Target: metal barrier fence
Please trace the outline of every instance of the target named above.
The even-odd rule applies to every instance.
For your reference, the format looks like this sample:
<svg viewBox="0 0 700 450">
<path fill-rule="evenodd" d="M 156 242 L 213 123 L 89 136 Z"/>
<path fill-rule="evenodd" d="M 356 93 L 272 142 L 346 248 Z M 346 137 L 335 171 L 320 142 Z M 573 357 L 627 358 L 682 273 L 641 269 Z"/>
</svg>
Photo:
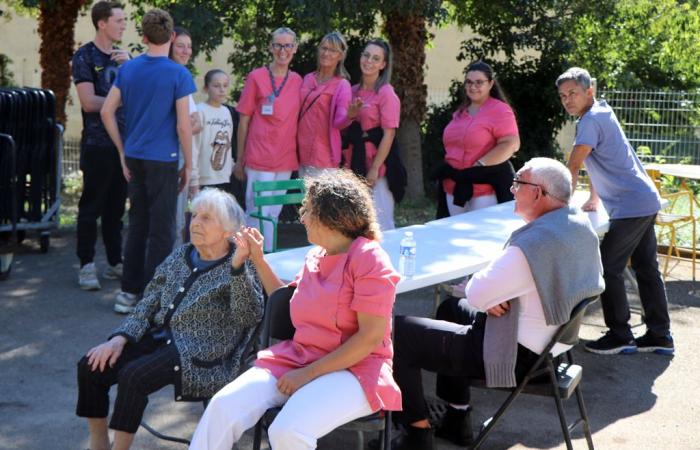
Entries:
<svg viewBox="0 0 700 450">
<path fill-rule="evenodd" d="M 628 90 L 599 90 L 598 97 L 606 100 L 615 112 L 632 146 L 638 150 L 642 146 L 649 147 L 652 156 L 660 156 L 670 163 L 679 163 L 700 164 L 700 92 Z"/>
<path fill-rule="evenodd" d="M 80 151 L 80 138 L 65 138 L 64 141 L 63 147 L 62 172 L 64 176 L 68 176 L 78 171 L 79 171 Z"/>
</svg>

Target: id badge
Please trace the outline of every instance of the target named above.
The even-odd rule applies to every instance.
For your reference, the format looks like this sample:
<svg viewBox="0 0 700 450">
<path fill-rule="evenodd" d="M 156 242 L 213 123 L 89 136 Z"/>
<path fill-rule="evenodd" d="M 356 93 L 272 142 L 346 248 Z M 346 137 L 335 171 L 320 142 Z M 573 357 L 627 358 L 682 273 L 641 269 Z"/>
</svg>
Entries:
<svg viewBox="0 0 700 450">
<path fill-rule="evenodd" d="M 261 105 L 261 114 L 265 116 L 272 116 L 274 112 L 274 96 L 269 96 L 267 102 Z"/>
</svg>

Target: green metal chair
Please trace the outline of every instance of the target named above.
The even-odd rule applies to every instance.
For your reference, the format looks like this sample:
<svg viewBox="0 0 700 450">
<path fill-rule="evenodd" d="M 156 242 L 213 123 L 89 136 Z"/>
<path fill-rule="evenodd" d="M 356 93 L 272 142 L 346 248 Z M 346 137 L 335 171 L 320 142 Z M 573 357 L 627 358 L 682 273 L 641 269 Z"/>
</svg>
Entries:
<svg viewBox="0 0 700 450">
<path fill-rule="evenodd" d="M 266 220 L 273 225 L 272 252 L 277 252 L 277 241 L 278 219 L 274 217 L 263 214 L 263 207 L 268 206 L 275 206 L 293 204 L 301 204 L 305 194 L 304 180 L 300 179 L 293 179 L 289 180 L 269 181 L 257 181 L 253 183 L 254 201 L 254 205 L 257 210 L 249 215 L 259 220 L 261 233 Z M 286 190 L 297 190 L 298 192 L 287 193 Z M 284 194 L 279 194 L 278 191 L 284 191 Z"/>
</svg>

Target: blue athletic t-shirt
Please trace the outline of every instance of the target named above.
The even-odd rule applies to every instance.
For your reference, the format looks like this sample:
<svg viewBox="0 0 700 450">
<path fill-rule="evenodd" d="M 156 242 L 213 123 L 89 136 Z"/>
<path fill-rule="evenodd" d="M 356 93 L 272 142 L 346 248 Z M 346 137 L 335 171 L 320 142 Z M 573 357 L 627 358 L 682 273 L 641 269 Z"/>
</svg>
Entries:
<svg viewBox="0 0 700 450">
<path fill-rule="evenodd" d="M 125 63 L 118 72 L 114 85 L 120 90 L 126 121 L 125 155 L 131 158 L 169 162 L 177 161 L 178 155 L 177 117 L 175 104 L 176 100 L 187 96 L 195 92 L 196 88 L 191 75 L 187 69 L 166 57 L 154 57 L 145 54 Z"/>
<path fill-rule="evenodd" d="M 651 216 L 660 210 L 660 197 L 652 181 L 648 176 L 622 129 L 613 109 L 603 100 L 593 102 L 593 106 L 577 121 L 574 145 L 588 145 L 592 150 L 584 162 L 592 184 L 602 201 L 611 219 L 618 219 Z"/>
</svg>

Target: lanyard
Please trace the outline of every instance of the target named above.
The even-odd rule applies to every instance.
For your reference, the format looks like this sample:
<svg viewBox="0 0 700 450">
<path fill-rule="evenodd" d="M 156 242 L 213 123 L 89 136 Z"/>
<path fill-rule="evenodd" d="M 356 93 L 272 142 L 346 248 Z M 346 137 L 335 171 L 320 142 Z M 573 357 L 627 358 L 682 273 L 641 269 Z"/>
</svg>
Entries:
<svg viewBox="0 0 700 450">
<path fill-rule="evenodd" d="M 275 98 L 279 97 L 281 92 L 285 85 L 288 79 L 290 71 L 288 69 L 287 71 L 283 81 L 278 90 L 275 83 L 274 77 L 271 70 L 269 66 L 267 66 L 267 70 L 269 75 L 273 93 L 274 97 Z"/>
</svg>

